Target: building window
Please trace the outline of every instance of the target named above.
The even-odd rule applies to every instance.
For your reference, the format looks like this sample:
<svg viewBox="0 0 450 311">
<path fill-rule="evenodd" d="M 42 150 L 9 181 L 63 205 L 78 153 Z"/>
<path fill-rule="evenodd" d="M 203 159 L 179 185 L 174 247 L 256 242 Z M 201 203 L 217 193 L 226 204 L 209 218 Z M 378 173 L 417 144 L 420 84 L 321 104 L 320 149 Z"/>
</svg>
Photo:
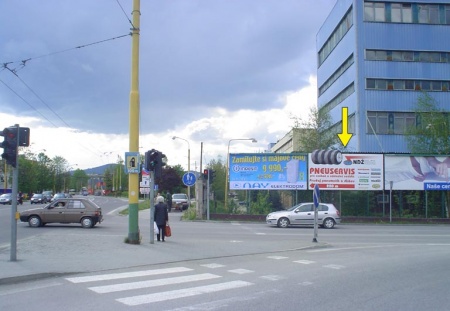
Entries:
<svg viewBox="0 0 450 311">
<path fill-rule="evenodd" d="M 325 43 L 321 49 L 318 54 L 319 67 L 325 60 L 342 39 L 348 31 L 353 24 L 352 9 L 350 9 L 330 36 Z"/>
<path fill-rule="evenodd" d="M 450 5 L 446 5 L 445 8 L 445 24 L 450 25 Z"/>
<path fill-rule="evenodd" d="M 365 59 L 368 60 L 373 61 L 377 60 L 382 61 L 394 61 L 417 62 L 448 63 L 450 58 L 448 52 L 440 52 L 418 51 L 404 51 L 382 50 L 369 50 L 369 49 L 365 51 Z"/>
<path fill-rule="evenodd" d="M 422 80 L 418 80 L 384 79 L 380 79 L 366 78 L 366 89 L 371 90 L 395 90 L 400 91 L 404 90 L 411 91 L 415 90 L 418 91 L 422 90 L 425 91 L 448 91 L 448 88 L 450 81 L 440 81 Z"/>
<path fill-rule="evenodd" d="M 354 62 L 354 60 L 353 53 L 336 71 L 332 74 L 328 80 L 324 82 L 322 86 L 320 86 L 319 91 L 319 96 L 320 96 L 339 78 Z"/>
<path fill-rule="evenodd" d="M 414 90 L 414 81 L 412 80 L 405 80 L 405 90 Z"/>
<path fill-rule="evenodd" d="M 330 111 L 337 106 L 342 102 L 348 97 L 355 92 L 354 83 L 352 83 L 348 86 L 330 101 L 323 106 L 320 110 L 325 112 L 326 113 Z"/>
<path fill-rule="evenodd" d="M 407 134 L 409 128 L 416 125 L 416 114 L 413 112 L 388 112 L 372 111 L 368 111 L 367 113 L 366 134 L 386 134 L 403 135 Z"/>
<path fill-rule="evenodd" d="M 391 20 L 392 22 L 401 23 L 412 23 L 412 13 L 411 4 L 392 3 L 391 6 Z"/>
<path fill-rule="evenodd" d="M 376 2 L 365 2 L 364 5 L 364 19 L 365 21 L 378 22 L 385 22 L 385 5 L 384 3 Z"/>
<path fill-rule="evenodd" d="M 423 0 L 421 4 L 417 3 L 412 4 L 410 3 L 392 3 L 389 1 L 376 2 L 372 1 L 365 1 L 364 6 L 364 21 L 371 22 L 413 23 L 428 24 L 450 24 L 450 6 L 443 4 L 426 4 L 427 1 Z"/>
</svg>

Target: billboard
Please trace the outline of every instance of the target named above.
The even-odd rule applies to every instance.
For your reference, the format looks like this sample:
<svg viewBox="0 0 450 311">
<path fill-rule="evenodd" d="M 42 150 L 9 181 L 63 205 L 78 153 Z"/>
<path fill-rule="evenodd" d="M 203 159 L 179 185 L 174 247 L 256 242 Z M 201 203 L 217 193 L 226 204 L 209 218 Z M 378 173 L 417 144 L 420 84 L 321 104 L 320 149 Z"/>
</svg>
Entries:
<svg viewBox="0 0 450 311">
<path fill-rule="evenodd" d="M 385 155 L 385 188 L 386 190 L 390 189 L 390 182 L 393 182 L 392 190 L 450 190 L 450 184 L 449 180 L 450 172 L 450 156 L 427 156 L 401 155 Z"/>
<path fill-rule="evenodd" d="M 273 153 L 257 153 L 255 154 L 230 154 L 228 159 L 229 167 L 229 190 L 244 190 L 248 189 L 263 190 L 307 190 L 307 154 L 291 153 L 287 154 Z"/>
<path fill-rule="evenodd" d="M 311 191 L 317 183 L 321 190 L 369 190 L 378 191 L 382 189 L 384 183 L 383 178 L 383 154 L 347 154 L 336 151 L 328 150 L 330 151 L 319 151 L 319 153 L 314 152 L 308 155 L 308 187 Z"/>
</svg>

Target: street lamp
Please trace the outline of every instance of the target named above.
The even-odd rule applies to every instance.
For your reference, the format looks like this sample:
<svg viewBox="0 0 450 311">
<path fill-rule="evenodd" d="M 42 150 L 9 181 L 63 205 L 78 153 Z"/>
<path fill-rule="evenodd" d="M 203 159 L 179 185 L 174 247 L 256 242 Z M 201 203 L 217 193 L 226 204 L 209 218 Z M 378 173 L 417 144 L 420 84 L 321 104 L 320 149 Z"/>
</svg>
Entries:
<svg viewBox="0 0 450 311">
<path fill-rule="evenodd" d="M 173 140 L 178 139 L 182 140 L 186 142 L 187 142 L 188 146 L 188 173 L 190 173 L 190 146 L 189 141 L 183 138 L 175 136 L 172 137 Z M 190 191 L 190 186 L 188 186 L 188 203 L 190 208 L 190 198 L 191 200 Z"/>
<path fill-rule="evenodd" d="M 251 143 L 255 143 L 258 141 L 254 138 L 241 138 L 239 139 L 230 139 L 228 143 L 227 157 L 226 174 L 225 183 L 224 202 L 224 209 L 227 210 L 227 205 L 228 191 L 228 187 L 229 169 L 229 155 L 230 143 L 233 141 L 245 141 L 249 140 L 253 142 Z"/>
</svg>

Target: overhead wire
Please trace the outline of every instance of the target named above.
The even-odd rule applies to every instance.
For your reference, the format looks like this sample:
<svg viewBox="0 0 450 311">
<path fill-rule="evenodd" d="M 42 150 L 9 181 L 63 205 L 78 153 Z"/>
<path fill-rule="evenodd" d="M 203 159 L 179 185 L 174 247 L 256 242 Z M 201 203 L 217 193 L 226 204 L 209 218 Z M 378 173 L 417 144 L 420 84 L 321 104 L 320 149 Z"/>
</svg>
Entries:
<svg viewBox="0 0 450 311">
<path fill-rule="evenodd" d="M 110 38 L 89 43 L 58 51 L 53 52 L 25 59 L 18 61 L 14 61 L 4 62 L 0 72 L 6 70 L 7 70 L 19 79 L 39 100 L 63 122 L 68 128 L 72 128 L 68 123 L 45 102 L 25 81 L 18 76 L 17 72 L 23 69 L 29 61 L 71 51 L 114 40 L 129 36 L 131 35 L 131 31 L 130 33 Z M 35 111 L 51 124 L 58 129 L 58 126 L 50 120 L 44 115 L 39 111 L 31 104 L 21 96 L 11 87 L 2 80 L 0 78 L 0 82 L 8 88 L 12 92 Z M 119 1 L 116 0 L 117 3 L 126 17 L 128 21 L 134 29 L 134 25 L 128 17 Z M 96 155 L 102 152 L 97 149 L 98 153 L 94 153 L 95 147 L 91 149 L 86 147 L 79 143 L 81 147 L 92 153 Z M 10 68 L 9 64 L 15 64 L 18 63 L 20 64 L 15 68 Z"/>
</svg>

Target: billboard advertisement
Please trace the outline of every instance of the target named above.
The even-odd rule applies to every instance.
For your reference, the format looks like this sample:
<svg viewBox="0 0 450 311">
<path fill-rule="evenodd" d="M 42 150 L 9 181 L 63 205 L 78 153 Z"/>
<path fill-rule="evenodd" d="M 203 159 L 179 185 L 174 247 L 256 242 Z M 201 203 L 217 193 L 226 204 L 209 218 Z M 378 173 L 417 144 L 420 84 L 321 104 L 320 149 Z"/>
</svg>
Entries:
<svg viewBox="0 0 450 311">
<path fill-rule="evenodd" d="M 323 151 L 314 152 L 308 155 L 308 173 L 309 171 L 308 187 L 311 191 L 317 183 L 321 190 L 367 190 L 378 191 L 383 189 L 383 154 L 349 154 L 341 153 L 336 150 L 327 150 Z"/>
<path fill-rule="evenodd" d="M 385 189 L 390 189 L 390 182 L 393 181 L 392 188 L 394 190 L 450 190 L 450 184 L 449 180 L 450 172 L 450 156 L 427 156 L 399 155 L 385 155 Z"/>
<path fill-rule="evenodd" d="M 229 190 L 244 190 L 248 189 L 263 190 L 307 190 L 307 155 L 294 153 L 284 154 L 256 153 L 258 154 L 230 154 L 228 159 L 229 167 Z"/>
</svg>

